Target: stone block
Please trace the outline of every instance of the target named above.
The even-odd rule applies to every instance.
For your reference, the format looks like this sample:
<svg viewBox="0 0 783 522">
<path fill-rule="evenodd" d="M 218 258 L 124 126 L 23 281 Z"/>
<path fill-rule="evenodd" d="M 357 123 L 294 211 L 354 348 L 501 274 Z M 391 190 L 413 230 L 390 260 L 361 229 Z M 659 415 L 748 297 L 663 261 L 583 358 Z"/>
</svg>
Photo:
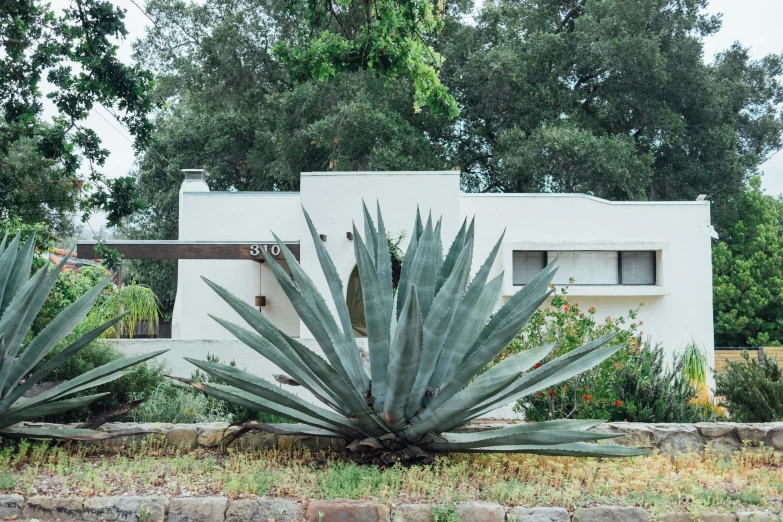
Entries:
<svg viewBox="0 0 783 522">
<path fill-rule="evenodd" d="M 644 509 L 632 507 L 598 506 L 589 508 L 580 508 L 575 511 L 573 518 L 574 522 L 652 522 L 651 514 Z"/>
<path fill-rule="evenodd" d="M 434 522 L 434 517 L 432 511 L 432 506 L 428 504 L 403 504 L 396 509 L 394 515 L 394 522 Z"/>
<path fill-rule="evenodd" d="M 699 451 L 702 447 L 702 442 L 697 429 L 694 425 L 686 424 L 657 424 L 650 426 L 656 437 L 657 445 L 662 452 L 673 454 L 679 454 L 694 451 Z"/>
<path fill-rule="evenodd" d="M 736 522 L 737 518 L 735 514 L 731 513 L 725 513 L 708 512 L 700 514 L 695 520 L 699 522 Z"/>
<path fill-rule="evenodd" d="M 770 522 L 772 518 L 769 513 L 765 512 L 756 511 L 754 512 L 737 512 L 737 518 L 738 522 Z"/>
<path fill-rule="evenodd" d="M 689 513 L 685 512 L 676 512 L 674 513 L 665 513 L 660 515 L 656 518 L 656 522 L 694 522 L 695 518 Z"/>
<path fill-rule="evenodd" d="M 183 427 L 176 427 L 167 432 L 166 437 L 167 443 L 178 448 L 189 449 L 194 449 L 198 447 L 198 437 L 197 428 L 194 426 L 187 426 Z"/>
<path fill-rule="evenodd" d="M 304 511 L 299 504 L 285 500 L 277 499 L 251 499 L 247 500 L 234 500 L 229 502 L 225 518 L 226 522 L 265 522 L 272 521 L 279 522 L 300 521 L 304 515 Z"/>
<path fill-rule="evenodd" d="M 768 427 L 764 425 L 742 424 L 737 424 L 736 430 L 738 438 L 743 444 L 747 444 L 751 446 L 758 446 L 764 443 L 767 435 Z"/>
<path fill-rule="evenodd" d="M 620 423 L 614 423 L 610 425 L 615 433 L 623 433 L 624 435 L 615 439 L 611 439 L 608 443 L 618 444 L 630 447 L 643 448 L 652 448 L 656 447 L 655 440 L 655 433 L 646 425 L 642 424 Z"/>
<path fill-rule="evenodd" d="M 179 497 L 171 499 L 169 509 L 168 522 L 221 522 L 225 520 L 226 511 L 228 502 L 226 497 L 185 498 Z"/>
<path fill-rule="evenodd" d="M 734 433 L 734 425 L 729 423 L 699 423 L 695 425 L 699 433 L 707 439 L 722 437 Z"/>
<path fill-rule="evenodd" d="M 278 449 L 287 450 L 291 450 L 297 445 L 299 437 L 290 435 L 276 435 L 276 444 Z"/>
<path fill-rule="evenodd" d="M 224 423 L 210 423 L 199 426 L 197 433 L 198 433 L 197 440 L 199 446 L 204 447 L 214 447 L 220 444 L 223 439 L 237 429 L 237 427 L 230 427 Z"/>
<path fill-rule="evenodd" d="M 83 521 L 109 521 L 136 522 L 140 521 L 151 522 L 164 521 L 166 506 L 168 502 L 165 497 L 157 496 L 108 496 L 104 497 L 92 497 L 84 499 L 83 514 Z"/>
<path fill-rule="evenodd" d="M 22 495 L 11 494 L 7 495 L 0 495 L 0 519 L 12 519 L 21 517 L 24 504 L 24 498 Z"/>
<path fill-rule="evenodd" d="M 777 426 L 772 428 L 767 432 L 766 443 L 767 446 L 772 446 L 776 449 L 780 450 L 783 449 L 783 426 Z"/>
<path fill-rule="evenodd" d="M 516 507 L 511 509 L 507 516 L 507 521 L 520 522 L 570 522 L 571 518 L 569 514 L 565 509 L 556 507 L 536 507 L 530 508 Z"/>
<path fill-rule="evenodd" d="M 83 507 L 84 499 L 80 497 L 74 497 L 58 498 L 42 496 L 35 496 L 27 499 L 22 514 L 23 518 L 51 519 L 68 519 L 79 520 L 83 518 Z"/>
<path fill-rule="evenodd" d="M 503 522 L 505 519 L 505 509 L 500 505 L 495 503 L 467 502 L 458 505 L 456 510 L 460 521 L 469 522 Z"/>
<path fill-rule="evenodd" d="M 306 510 L 306 514 L 305 518 L 307 522 L 390 522 L 390 513 L 388 507 L 378 503 L 366 501 L 354 501 L 348 500 L 337 499 L 333 500 L 318 500 L 309 502 Z"/>
</svg>

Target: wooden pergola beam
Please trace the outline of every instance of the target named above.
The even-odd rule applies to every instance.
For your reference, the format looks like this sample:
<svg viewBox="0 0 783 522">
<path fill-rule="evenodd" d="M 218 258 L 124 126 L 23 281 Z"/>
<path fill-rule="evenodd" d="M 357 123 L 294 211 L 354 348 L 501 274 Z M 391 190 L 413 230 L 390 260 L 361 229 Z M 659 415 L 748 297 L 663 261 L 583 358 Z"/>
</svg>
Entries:
<svg viewBox="0 0 783 522">
<path fill-rule="evenodd" d="M 270 252 L 275 260 L 284 260 L 283 254 L 276 243 L 272 242 L 251 243 L 247 242 L 216 242 L 194 241 L 145 241 L 116 240 L 104 242 L 106 246 L 116 250 L 127 259 L 243 259 L 263 262 L 263 251 Z M 77 257 L 84 259 L 96 259 L 95 241 L 78 241 L 77 246 Z M 286 244 L 298 261 L 299 257 L 299 242 L 287 242 Z"/>
</svg>

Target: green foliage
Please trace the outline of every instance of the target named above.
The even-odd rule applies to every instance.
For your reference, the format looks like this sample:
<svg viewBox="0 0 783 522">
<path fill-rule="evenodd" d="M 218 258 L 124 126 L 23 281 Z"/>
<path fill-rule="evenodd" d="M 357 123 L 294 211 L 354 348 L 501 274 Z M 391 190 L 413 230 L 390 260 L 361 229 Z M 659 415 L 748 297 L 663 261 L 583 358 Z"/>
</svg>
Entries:
<svg viewBox="0 0 783 522">
<path fill-rule="evenodd" d="M 125 38 L 124 11 L 105 0 L 76 0 L 70 3 L 58 15 L 49 4 L 29 0 L 2 3 L 0 10 L 0 144 L 0 218 L 17 217 L 27 223 L 46 221 L 56 226 L 67 219 L 68 212 L 82 211 L 85 217 L 97 210 L 106 211 L 110 225 L 117 225 L 120 219 L 138 209 L 141 202 L 136 198 L 133 178 L 107 178 L 97 171 L 104 163 L 108 153 L 97 134 L 82 123 L 98 104 L 110 113 L 118 113 L 118 119 L 135 138 L 134 145 L 138 152 L 150 141 L 152 126 L 149 116 L 152 109 L 152 73 L 136 65 L 127 67 L 117 59 L 114 38 Z M 47 95 L 59 113 L 48 123 L 41 122 L 42 104 L 41 81 L 44 76 L 54 89 Z M 81 179 L 79 169 L 83 157 L 90 167 L 87 179 Z"/>
<path fill-rule="evenodd" d="M 749 356 L 748 351 L 742 351 L 742 361 L 728 361 L 723 371 L 715 376 L 715 389 L 716 395 L 722 397 L 721 405 L 726 409 L 732 421 L 741 422 L 775 422 L 783 420 L 783 374 L 776 359 L 764 354 L 761 362 Z"/>
<path fill-rule="evenodd" d="M 46 264 L 31 277 L 35 240 L 33 235 L 19 248 L 20 234 L 8 242 L 8 235 L 0 243 L 0 353 L 4 354 L 0 367 L 0 390 L 3 398 L 0 402 L 0 433 L 4 437 L 22 437 L 92 439 L 106 438 L 113 435 L 78 429 L 58 430 L 12 427 L 16 423 L 80 408 L 107 396 L 103 393 L 79 396 L 79 392 L 111 382 L 130 373 L 126 369 L 158 355 L 163 351 L 115 360 L 62 382 L 46 383 L 42 381 L 65 364 L 121 318 L 114 318 L 72 341 L 55 355 L 51 355 L 54 350 L 84 318 L 90 310 L 95 299 L 110 279 L 106 278 L 64 309 L 36 335 L 26 342 L 32 324 L 41 309 L 67 261 L 67 256 L 55 269 Z M 47 363 L 38 365 L 47 354 L 51 356 Z"/>
<path fill-rule="evenodd" d="M 709 365 L 706 352 L 703 346 L 693 341 L 687 344 L 682 356 L 683 373 L 694 385 L 701 388 L 707 386 L 707 375 L 709 371 Z"/>
<path fill-rule="evenodd" d="M 89 290 L 104 280 L 107 275 L 105 271 L 99 267 L 86 266 L 78 270 L 63 270 L 58 276 L 52 289 L 32 325 L 29 333 L 34 336 L 41 332 L 50 322 L 66 308 Z M 102 292 L 95 299 L 98 304 L 105 300 L 106 294 Z M 104 319 L 101 323 L 113 318 L 113 315 Z M 98 326 L 100 323 L 94 323 L 93 327 Z"/>
<path fill-rule="evenodd" d="M 118 337 L 124 334 L 132 339 L 136 327 L 143 322 L 146 326 L 149 334 L 153 333 L 158 322 L 160 313 L 156 296 L 149 287 L 133 283 L 118 287 L 112 287 L 103 301 L 93 309 L 86 319 L 86 326 L 103 323 L 107 318 L 114 317 L 123 314 L 122 318 L 112 329 L 107 332 L 107 337 Z"/>
<path fill-rule="evenodd" d="M 311 80 L 326 80 L 342 72 L 368 69 L 383 77 L 393 78 L 410 77 L 414 87 L 414 107 L 417 112 L 427 105 L 435 116 L 455 117 L 460 113 L 456 101 L 441 82 L 438 72 L 442 66 L 443 58 L 435 49 L 434 44 L 443 26 L 446 2 L 434 3 L 427 0 L 415 0 L 403 2 L 396 0 L 345 0 L 316 2 L 297 0 L 284 7 L 286 14 L 301 24 L 288 39 L 277 43 L 273 51 L 289 67 L 293 80 L 300 82 Z"/>
<path fill-rule="evenodd" d="M 530 322 L 502 353 L 496 362 L 546 343 L 555 343 L 555 348 L 545 361 L 568 353 L 585 343 L 609 334 L 616 334 L 613 342 L 622 343 L 622 347 L 609 359 L 580 375 L 520 400 L 515 408 L 523 412 L 527 420 L 540 421 L 571 418 L 576 419 L 602 418 L 613 421 L 656 422 L 695 422 L 715 419 L 718 415 L 715 410 L 696 405 L 697 389 L 685 374 L 683 359 L 678 357 L 669 365 L 665 364 L 665 353 L 660 345 L 651 346 L 648 342 L 640 342 L 642 321 L 638 321 L 638 310 L 630 310 L 627 317 L 605 318 L 602 322 L 596 318 L 597 311 L 593 306 L 583 312 L 578 303 L 570 303 L 567 287 L 555 292 L 550 305 L 536 312 Z"/>
<path fill-rule="evenodd" d="M 234 419 L 224 402 L 212 400 L 205 395 L 194 393 L 192 389 L 166 382 L 160 382 L 150 390 L 128 394 L 131 401 L 147 398 L 145 402 L 130 412 L 127 416 L 134 422 L 194 423 L 209 422 L 230 422 Z"/>
<path fill-rule="evenodd" d="M 487 282 L 503 238 L 499 240 L 469 285 L 468 276 L 473 256 L 473 224 L 464 223 L 444 257 L 439 224 L 429 217 L 424 225 L 418 211 L 397 287 L 394 293 L 389 242 L 379 207 L 375 222 L 365 206 L 364 238 L 354 225 L 354 247 L 362 291 L 370 362 L 366 368 L 354 336 L 342 285 L 331 258 L 306 211 L 305 217 L 338 317 L 333 316 L 321 294 L 282 241 L 277 241 L 287 262 L 287 270 L 269 255 L 264 257 L 277 280 L 324 353 L 325 359 L 275 327 L 266 316 L 212 281 L 204 279 L 250 326 L 254 332 L 218 318 L 214 319 L 323 402 L 326 407 L 315 405 L 233 366 L 185 358 L 196 367 L 226 384 L 182 379 L 208 395 L 299 423 L 283 429 L 286 433 L 335 436 L 354 441 L 348 447 L 359 461 L 386 464 L 410 460 L 430 460 L 429 451 L 492 452 L 523 452 L 550 455 L 595 456 L 628 456 L 644 453 L 627 447 L 587 443 L 614 436 L 586 431 L 600 421 L 557 421 L 513 426 L 479 434 L 448 433 L 451 429 L 503 405 L 586 371 L 615 354 L 620 346 L 607 346 L 613 336 L 603 336 L 541 366 L 535 364 L 550 353 L 552 344 L 517 353 L 475 378 L 519 332 L 551 293 L 549 285 L 557 269 L 551 264 L 491 316 L 500 295 L 500 276 Z M 250 423 L 245 428 L 278 432 L 282 428 Z"/>
<path fill-rule="evenodd" d="M 738 205 L 740 210 L 734 223 L 721 234 L 721 241 L 713 246 L 713 299 L 716 345 L 731 347 L 777 345 L 783 337 L 783 238 L 783 202 L 762 192 L 760 178 L 752 178 L 749 189 L 740 199 Z"/>
</svg>

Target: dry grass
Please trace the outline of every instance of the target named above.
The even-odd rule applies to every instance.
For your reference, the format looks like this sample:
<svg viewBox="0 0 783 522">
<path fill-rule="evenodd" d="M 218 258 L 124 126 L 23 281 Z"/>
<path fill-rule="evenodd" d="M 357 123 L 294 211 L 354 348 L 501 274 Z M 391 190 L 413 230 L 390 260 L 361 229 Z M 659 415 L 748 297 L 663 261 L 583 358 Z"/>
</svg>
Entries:
<svg viewBox="0 0 783 522">
<path fill-rule="evenodd" d="M 77 495 L 163 494 L 172 496 L 225 495 L 235 498 L 259 495 L 271 497 L 373 499 L 390 504 L 406 502 L 433 502 L 445 504 L 474 500 L 495 501 L 507 505 L 550 505 L 568 508 L 602 504 L 642 506 L 656 512 L 686 509 L 696 513 L 707 510 L 783 510 L 783 457 L 769 448 L 745 449 L 726 459 L 717 454 L 690 454 L 674 458 L 661 454 L 625 459 L 584 459 L 541 457 L 524 455 L 451 455 L 440 458 L 431 466 L 380 468 L 356 466 L 340 460 L 338 456 L 297 451 L 206 451 L 180 452 L 151 441 L 132 448 L 114 448 L 71 445 L 22 444 L 0 450 L 0 489 L 24 494 Z"/>
</svg>

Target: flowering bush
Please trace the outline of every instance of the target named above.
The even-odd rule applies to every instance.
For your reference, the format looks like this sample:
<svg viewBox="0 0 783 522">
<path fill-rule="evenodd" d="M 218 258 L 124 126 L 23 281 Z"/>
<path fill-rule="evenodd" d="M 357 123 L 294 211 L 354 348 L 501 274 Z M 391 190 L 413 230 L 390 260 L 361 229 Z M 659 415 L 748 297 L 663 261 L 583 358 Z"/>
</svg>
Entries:
<svg viewBox="0 0 783 522">
<path fill-rule="evenodd" d="M 692 403 L 698 392 L 682 370 L 682 360 L 676 359 L 671 366 L 665 366 L 663 348 L 643 341 L 642 321 L 637 318 L 641 304 L 624 316 L 599 319 L 597 309 L 592 306 L 583 311 L 577 302 L 570 302 L 567 287 L 555 290 L 550 305 L 537 311 L 527 326 L 501 354 L 501 359 L 520 351 L 550 343 L 556 344 L 549 358 L 557 357 L 603 335 L 617 333 L 612 344 L 623 343 L 626 347 L 595 368 L 548 390 L 520 400 L 514 409 L 524 413 L 526 419 L 536 421 L 566 418 L 601 418 L 613 421 L 664 422 L 690 422 L 718 418 L 720 412 Z"/>
</svg>

